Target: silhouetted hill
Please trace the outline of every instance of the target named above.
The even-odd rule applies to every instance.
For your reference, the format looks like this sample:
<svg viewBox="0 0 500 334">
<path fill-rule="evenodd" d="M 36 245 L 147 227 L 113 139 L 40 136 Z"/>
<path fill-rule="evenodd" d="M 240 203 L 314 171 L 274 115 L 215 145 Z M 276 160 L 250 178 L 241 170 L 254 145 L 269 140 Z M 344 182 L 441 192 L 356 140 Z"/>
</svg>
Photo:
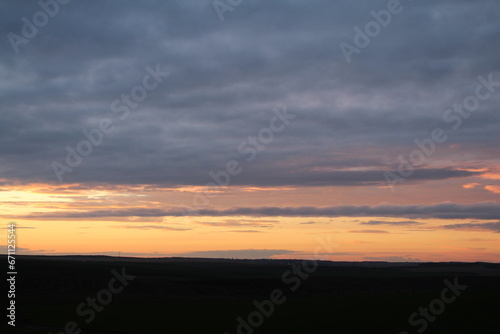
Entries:
<svg viewBox="0 0 500 334">
<path fill-rule="evenodd" d="M 415 333 L 423 327 L 421 315 L 413 319 L 418 325 L 409 324 L 409 317 L 421 307 L 439 307 L 443 289 L 448 289 L 444 296 L 450 303 L 441 302 L 445 309 L 426 323 L 425 333 L 497 333 L 500 290 L 500 264 L 480 263 L 415 263 L 302 261 L 298 260 L 247 260 L 180 258 L 137 258 L 98 256 L 16 256 L 18 273 L 16 283 L 16 329 L 9 328 L 8 333 L 59 333 L 72 320 L 86 333 L 238 333 L 238 316 L 247 323 L 248 328 L 240 328 L 242 333 L 330 333 Z M 256 305 L 272 299 L 272 291 L 280 290 L 282 303 L 271 302 L 273 310 L 268 318 Z M 94 318 L 87 324 L 91 314 L 86 298 L 94 298 L 103 311 L 94 311 Z M 467 286 L 454 297 L 445 280 L 451 285 Z M 125 285 L 121 287 L 116 275 L 129 275 Z M 120 292 L 114 294 L 100 291 L 121 288 Z M 252 313 L 255 326 L 248 325 Z M 76 308 L 83 303 L 79 313 Z"/>
</svg>

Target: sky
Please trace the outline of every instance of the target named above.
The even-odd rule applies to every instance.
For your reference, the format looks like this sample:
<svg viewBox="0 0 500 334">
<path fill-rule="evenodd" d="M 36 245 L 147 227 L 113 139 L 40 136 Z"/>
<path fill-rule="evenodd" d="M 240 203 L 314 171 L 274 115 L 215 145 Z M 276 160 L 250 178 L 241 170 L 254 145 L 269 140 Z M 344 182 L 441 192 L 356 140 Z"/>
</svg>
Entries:
<svg viewBox="0 0 500 334">
<path fill-rule="evenodd" d="M 28 1 L 0 0 L 0 245 L 5 253 L 9 222 L 16 223 L 17 254 L 98 254 L 146 257 L 167 256 L 255 258 L 321 258 L 336 261 L 479 261 L 500 262 L 500 110 L 500 5 L 497 0 L 387 1 L 218 0 L 214 1 L 101 1 L 57 0 Z"/>
</svg>

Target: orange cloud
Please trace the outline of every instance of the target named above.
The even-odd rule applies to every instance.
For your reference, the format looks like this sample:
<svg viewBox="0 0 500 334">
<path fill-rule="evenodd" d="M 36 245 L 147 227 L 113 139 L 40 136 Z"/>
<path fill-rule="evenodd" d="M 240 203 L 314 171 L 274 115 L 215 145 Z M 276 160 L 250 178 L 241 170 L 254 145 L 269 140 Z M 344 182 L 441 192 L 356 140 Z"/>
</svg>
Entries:
<svg viewBox="0 0 500 334">
<path fill-rule="evenodd" d="M 487 190 L 494 193 L 500 193 L 500 185 L 486 185 L 488 186 L 483 187 Z"/>
<path fill-rule="evenodd" d="M 494 172 L 492 173 L 486 173 L 481 175 L 480 177 L 483 178 L 493 180 L 500 180 L 500 173 L 496 173 Z"/>
<path fill-rule="evenodd" d="M 462 186 L 463 188 L 468 189 L 472 189 L 476 187 L 482 185 L 478 183 L 468 183 L 470 184 L 466 184 Z"/>
</svg>

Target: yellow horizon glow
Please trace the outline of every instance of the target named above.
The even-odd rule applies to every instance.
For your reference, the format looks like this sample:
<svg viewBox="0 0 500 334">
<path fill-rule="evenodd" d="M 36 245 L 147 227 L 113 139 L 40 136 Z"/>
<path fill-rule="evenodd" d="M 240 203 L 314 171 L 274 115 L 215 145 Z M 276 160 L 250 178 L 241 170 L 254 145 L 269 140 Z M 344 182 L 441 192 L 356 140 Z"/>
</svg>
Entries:
<svg viewBox="0 0 500 334">
<path fill-rule="evenodd" d="M 273 255 L 272 258 L 312 258 L 319 238 L 331 235 L 336 246 L 328 259 L 336 261 L 364 261 L 368 259 L 398 257 L 428 261 L 479 261 L 500 262 L 500 236 L 494 232 L 474 229 L 464 230 L 443 229 L 441 225 L 452 224 L 457 221 L 433 219 L 415 219 L 423 225 L 404 226 L 382 225 L 360 225 L 362 221 L 375 220 L 394 222 L 409 219 L 380 217 L 262 217 L 240 216 L 221 217 L 209 216 L 159 217 L 101 217 L 69 218 L 64 216 L 65 212 L 92 212 L 96 210 L 150 208 L 170 208 L 186 204 L 199 189 L 187 187 L 178 189 L 139 186 L 127 187 L 123 186 L 101 187 L 90 189 L 76 185 L 61 186 L 35 184 L 22 186 L 13 186 L 0 192 L 0 199 L 4 214 L 0 221 L 4 227 L 11 221 L 15 221 L 17 226 L 19 254 L 125 254 L 142 257 L 159 255 L 174 256 L 195 252 L 260 249 L 271 250 L 287 250 L 291 253 Z M 349 193 L 349 189 L 342 193 L 335 193 L 331 188 L 299 189 L 284 188 L 262 189 L 258 187 L 243 187 L 221 190 L 213 202 L 218 209 L 236 207 L 239 202 L 249 206 L 266 206 L 268 196 L 276 197 L 276 206 L 305 206 L 316 202 L 318 206 L 327 204 L 325 197 L 330 194 L 334 201 L 345 204 L 353 201 L 354 193 Z M 365 197 L 373 198 L 373 193 L 384 192 L 384 196 L 379 199 L 391 202 L 392 192 L 374 187 L 365 196 L 357 192 L 358 204 L 375 201 L 365 201 Z M 36 218 L 33 213 L 63 213 L 59 218 Z M 467 191 L 480 191 L 486 201 L 492 193 L 471 186 Z M 7 229 L 2 227 L 0 237 L 6 240 Z M 463 186 L 474 182 L 450 185 L 464 190 Z M 407 202 L 400 198 L 400 203 Z"/>
</svg>

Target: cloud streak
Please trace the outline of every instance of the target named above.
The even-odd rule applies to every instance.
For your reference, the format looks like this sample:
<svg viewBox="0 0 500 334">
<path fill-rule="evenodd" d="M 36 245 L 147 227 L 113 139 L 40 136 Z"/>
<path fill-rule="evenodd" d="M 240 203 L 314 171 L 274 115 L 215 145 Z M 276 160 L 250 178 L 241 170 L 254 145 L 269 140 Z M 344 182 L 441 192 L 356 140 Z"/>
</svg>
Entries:
<svg viewBox="0 0 500 334">
<path fill-rule="evenodd" d="M 156 225 L 121 225 L 119 226 L 112 226 L 112 228 L 134 229 L 146 230 L 150 230 L 152 229 L 156 230 L 175 231 L 185 231 L 192 230 L 189 228 L 179 228 L 166 226 Z"/>
<path fill-rule="evenodd" d="M 176 254 L 176 256 L 183 257 L 208 258 L 236 258 L 255 259 L 270 258 L 274 256 L 281 255 L 292 254 L 296 252 L 290 250 L 270 249 L 240 249 L 238 250 L 221 250 L 203 251 L 199 251 L 183 253 Z"/>
<path fill-rule="evenodd" d="M 442 226 L 446 229 L 461 230 L 466 230 L 487 231 L 491 231 L 496 233 L 500 233 L 500 222 L 491 222 L 489 223 L 474 223 L 452 224 Z"/>
<path fill-rule="evenodd" d="M 493 202 L 482 202 L 471 204 L 460 204 L 447 202 L 429 205 L 390 205 L 384 204 L 371 206 L 367 205 L 356 206 L 351 205 L 324 207 L 242 207 L 222 210 L 206 209 L 190 212 L 184 210 L 142 209 L 105 210 L 96 210 L 84 212 L 76 212 L 72 211 L 51 213 L 34 213 L 27 216 L 15 216 L 15 218 L 32 219 L 78 219 L 112 217 L 150 217 L 209 216 L 220 217 L 239 216 L 262 217 L 380 217 L 402 217 L 414 219 L 418 218 L 425 219 L 435 218 L 440 219 L 500 219 L 500 204 Z M 12 219 L 11 215 L 6 217 Z"/>
<path fill-rule="evenodd" d="M 362 225 L 381 225 L 400 226 L 408 226 L 423 225 L 424 223 L 413 221 L 398 221 L 394 222 L 390 221 L 381 221 L 371 220 L 369 221 L 359 223 Z"/>
<path fill-rule="evenodd" d="M 354 231 L 349 231 L 349 233 L 362 233 L 375 234 L 379 234 L 390 233 L 390 232 L 383 230 L 352 230 Z"/>
</svg>

